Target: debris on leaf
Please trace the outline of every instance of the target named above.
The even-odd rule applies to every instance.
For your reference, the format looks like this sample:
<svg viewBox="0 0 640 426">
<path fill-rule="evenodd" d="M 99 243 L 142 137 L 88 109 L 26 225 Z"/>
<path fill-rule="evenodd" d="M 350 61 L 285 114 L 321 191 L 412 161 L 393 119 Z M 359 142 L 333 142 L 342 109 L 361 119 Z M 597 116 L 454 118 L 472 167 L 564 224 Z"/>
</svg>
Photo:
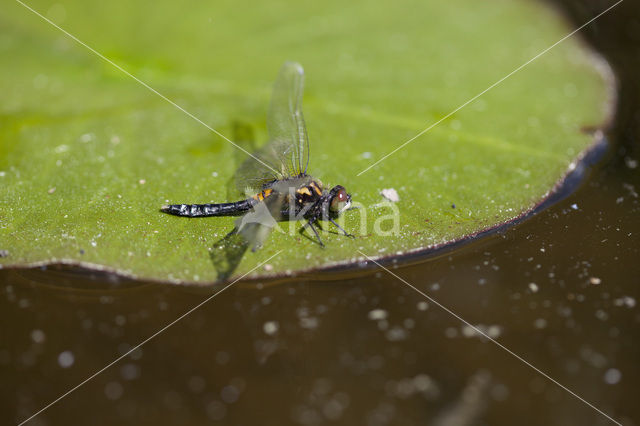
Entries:
<svg viewBox="0 0 640 426">
<path fill-rule="evenodd" d="M 399 196 L 396 190 L 392 188 L 388 188 L 390 189 L 383 189 L 380 193 L 383 197 L 389 201 L 394 202 L 398 202 L 399 200 Z"/>
</svg>

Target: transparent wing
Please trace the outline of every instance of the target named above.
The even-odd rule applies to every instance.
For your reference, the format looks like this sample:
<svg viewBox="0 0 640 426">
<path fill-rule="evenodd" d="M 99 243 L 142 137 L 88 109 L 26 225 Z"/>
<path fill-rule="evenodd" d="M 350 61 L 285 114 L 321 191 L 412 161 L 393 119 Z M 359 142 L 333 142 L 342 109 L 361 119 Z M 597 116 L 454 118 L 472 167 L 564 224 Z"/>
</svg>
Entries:
<svg viewBox="0 0 640 426">
<path fill-rule="evenodd" d="M 302 102 L 304 79 L 304 71 L 300 64 L 293 62 L 286 62 L 282 67 L 275 82 L 267 118 L 267 125 L 269 136 L 269 142 L 250 157 L 245 160 L 236 173 L 236 187 L 243 192 L 260 190 L 263 184 L 272 180 L 298 176 L 306 172 L 309 156 L 308 139 L 302 111 Z"/>
<path fill-rule="evenodd" d="M 279 220 L 286 220 L 288 212 L 295 212 L 295 195 L 298 188 L 309 183 L 311 178 L 304 176 L 278 181 L 271 185 L 272 193 L 263 200 L 255 204 L 252 209 L 243 216 L 236 220 L 236 226 L 240 234 L 252 249 L 254 251 L 262 245 Z"/>
<path fill-rule="evenodd" d="M 240 218 L 236 219 L 236 226 L 239 233 L 250 247 L 254 251 L 261 247 L 266 239 L 281 217 L 281 211 L 285 196 L 286 195 L 275 192 L 264 200 L 259 202 L 250 211 Z"/>
<path fill-rule="evenodd" d="M 288 160 L 288 167 L 292 177 L 306 172 L 309 156 L 308 137 L 302 111 L 302 103 L 304 80 L 304 71 L 300 64 L 293 62 L 286 62 L 281 69 L 275 84 L 267 119 L 270 141 L 280 141 L 287 145 L 286 159 Z"/>
</svg>

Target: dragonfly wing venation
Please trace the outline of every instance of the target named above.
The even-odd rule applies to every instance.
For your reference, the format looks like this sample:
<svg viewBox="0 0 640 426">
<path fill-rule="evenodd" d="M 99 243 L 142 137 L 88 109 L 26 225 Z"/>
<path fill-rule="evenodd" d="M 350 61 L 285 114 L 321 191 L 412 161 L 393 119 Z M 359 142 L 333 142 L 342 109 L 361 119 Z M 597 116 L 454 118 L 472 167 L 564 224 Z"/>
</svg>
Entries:
<svg viewBox="0 0 640 426">
<path fill-rule="evenodd" d="M 269 136 L 269 142 L 242 163 L 236 174 L 236 188 L 245 193 L 259 191 L 266 182 L 294 177 L 305 173 L 308 163 L 309 153 L 307 132 L 302 112 L 302 102 L 304 79 L 304 72 L 302 66 L 294 62 L 286 62 L 282 67 L 276 80 L 267 117 L 267 125 Z"/>
<path fill-rule="evenodd" d="M 309 155 L 308 138 L 302 110 L 302 103 L 304 84 L 304 71 L 300 64 L 293 62 L 286 62 L 282 67 L 275 83 L 267 118 L 267 124 L 270 140 L 283 142 L 290 146 L 287 150 L 288 167 L 292 176 L 306 172 Z"/>
</svg>

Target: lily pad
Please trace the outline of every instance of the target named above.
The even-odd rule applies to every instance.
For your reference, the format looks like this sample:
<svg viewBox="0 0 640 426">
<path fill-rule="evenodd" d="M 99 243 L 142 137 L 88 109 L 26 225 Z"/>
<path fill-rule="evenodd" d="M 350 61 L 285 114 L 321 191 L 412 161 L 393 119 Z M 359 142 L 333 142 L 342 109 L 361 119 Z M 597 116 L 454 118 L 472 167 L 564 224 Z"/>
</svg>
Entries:
<svg viewBox="0 0 640 426">
<path fill-rule="evenodd" d="M 361 259 L 358 249 L 374 257 L 422 250 L 457 240 L 514 219 L 539 204 L 594 141 L 594 134 L 583 129 L 598 127 L 611 117 L 614 94 L 610 71 L 574 35 L 367 172 L 357 174 L 563 37 L 571 30 L 561 17 L 541 3 L 526 1 L 478 1 L 428 2 L 400 0 L 389 4 L 332 1 L 293 6 L 285 1 L 255 2 L 248 8 L 231 1 L 191 3 L 187 8 L 175 2 L 115 1 L 98 3 L 71 1 L 55 5 L 35 0 L 31 6 L 225 136 L 244 142 L 266 143 L 265 117 L 273 80 L 284 60 L 298 60 L 306 69 L 304 111 L 311 144 L 310 172 L 327 185 L 343 184 L 362 208 L 345 213 L 343 226 L 358 237 L 353 240 L 334 233 L 323 233 L 326 249 L 283 223 L 258 252 L 246 252 L 233 261 L 233 272 L 216 260 L 216 250 L 233 228 L 234 218 L 184 219 L 159 212 L 164 203 L 228 202 L 228 183 L 239 165 L 234 146 L 20 5 L 8 3 L 0 20 L 0 242 L 2 267 L 63 263 L 78 264 L 141 278 L 177 282 L 206 282 L 242 275 L 279 252 L 250 276 L 267 276 L 350 263 Z M 384 201 L 380 191 L 395 189 L 397 202 Z"/>
</svg>

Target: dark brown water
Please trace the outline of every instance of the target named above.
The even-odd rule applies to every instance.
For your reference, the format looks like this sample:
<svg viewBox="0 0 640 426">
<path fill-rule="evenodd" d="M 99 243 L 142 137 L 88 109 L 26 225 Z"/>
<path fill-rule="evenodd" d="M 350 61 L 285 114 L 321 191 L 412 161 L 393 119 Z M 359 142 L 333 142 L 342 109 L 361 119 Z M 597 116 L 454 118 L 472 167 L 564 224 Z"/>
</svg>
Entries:
<svg viewBox="0 0 640 426">
<path fill-rule="evenodd" d="M 33 419 L 29 424 L 87 424 L 372 425 L 539 425 L 614 424 L 607 418 L 495 344 L 474 334 L 472 329 L 388 273 L 374 270 L 357 277 L 323 281 L 308 279 L 234 285 Z M 393 272 L 473 325 L 478 325 L 498 342 L 624 425 L 640 424 L 637 390 L 640 379 L 640 147 L 640 6 L 628 0 L 585 30 L 583 35 L 610 60 L 621 81 L 619 116 L 610 136 L 613 147 L 580 187 L 567 198 L 510 229 L 483 238 L 438 257 L 395 268 Z M 0 271 L 0 424 L 18 424 L 210 296 L 199 289 L 127 281 L 75 271 Z M 566 1 L 560 2 L 579 25 L 610 5 L 611 1 Z"/>
</svg>

